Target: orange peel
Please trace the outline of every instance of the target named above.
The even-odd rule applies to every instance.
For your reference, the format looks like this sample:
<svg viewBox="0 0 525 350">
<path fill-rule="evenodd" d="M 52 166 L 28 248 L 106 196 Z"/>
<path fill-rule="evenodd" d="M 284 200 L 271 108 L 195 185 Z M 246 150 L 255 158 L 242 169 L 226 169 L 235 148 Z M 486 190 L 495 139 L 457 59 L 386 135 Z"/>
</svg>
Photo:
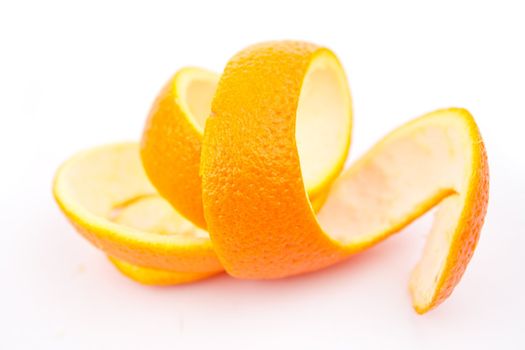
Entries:
<svg viewBox="0 0 525 350">
<path fill-rule="evenodd" d="M 437 204 L 439 208 L 422 257 L 411 277 L 410 288 L 415 309 L 424 312 L 435 306 L 447 297 L 462 275 L 475 247 L 485 214 L 488 195 L 488 170 L 484 146 L 478 129 L 471 115 L 464 109 L 450 109 L 433 112 L 407 124 L 390 133 L 336 180 L 321 211 L 316 215 L 305 192 L 304 169 L 316 168 L 321 158 L 303 150 L 302 129 L 314 118 L 331 126 L 312 128 L 308 150 L 329 143 L 336 137 L 332 131 L 344 128 L 344 121 L 338 117 L 346 108 L 346 101 L 338 86 L 343 73 L 335 55 L 329 50 L 311 44 L 296 42 L 273 42 L 252 46 L 242 51 L 230 60 L 221 78 L 212 103 L 212 112 L 205 129 L 201 166 L 204 213 L 216 253 L 228 273 L 238 278 L 257 279 L 280 278 L 321 269 L 340 261 L 371 246 L 399 230 Z M 312 114 L 309 105 L 324 104 Z M 320 151 L 329 158 L 330 148 Z"/>
<path fill-rule="evenodd" d="M 282 41 L 258 44 L 241 51 L 230 60 L 221 76 L 198 68 L 185 68 L 176 73 L 158 95 L 146 123 L 140 148 L 134 143 L 110 145 L 80 153 L 63 164 L 55 178 L 54 195 L 62 210 L 81 234 L 103 251 L 122 273 L 140 283 L 154 285 L 180 284 L 200 280 L 225 270 L 234 277 L 249 279 L 280 278 L 318 270 L 343 260 L 370 247 L 395 233 L 437 205 L 436 216 L 420 260 L 413 271 L 409 284 L 414 308 L 419 313 L 427 312 L 448 297 L 463 274 L 476 246 L 487 208 L 489 175 L 485 148 L 476 123 L 468 111 L 458 108 L 437 110 L 403 125 L 387 135 L 341 174 L 350 143 L 352 122 L 351 99 L 344 71 L 336 56 L 328 49 L 304 42 Z"/>
<path fill-rule="evenodd" d="M 181 214 L 200 228 L 206 228 L 202 204 L 201 180 L 199 174 L 201 155 L 201 146 L 204 128 L 211 109 L 211 103 L 220 76 L 204 69 L 193 67 L 186 67 L 179 70 L 163 87 L 153 104 L 145 125 L 141 142 L 141 157 L 144 168 L 151 182 L 162 196 Z M 341 88 L 346 93 L 348 104 L 344 114 L 345 124 L 344 129 L 338 130 L 340 143 L 332 158 L 323 160 L 325 168 L 309 174 L 306 187 L 314 209 L 318 210 L 322 205 L 329 187 L 343 168 L 349 150 L 352 121 L 352 115 L 350 97 L 346 81 Z M 318 158 L 325 158 L 325 155 L 317 151 Z M 303 137 L 307 146 L 307 137 Z M 305 128 L 306 133 L 312 128 Z M 317 119 L 311 119 L 314 124 Z M 323 108 L 319 105 L 314 108 Z M 304 150 L 310 152 L 315 150 Z"/>
<path fill-rule="evenodd" d="M 63 212 L 80 234 L 111 257 L 112 262 L 129 277 L 146 284 L 151 284 L 158 280 L 163 285 L 170 281 L 175 284 L 204 278 L 223 270 L 215 254 L 207 232 L 197 228 L 181 216 L 166 202 L 158 194 L 147 178 L 142 167 L 137 143 L 121 143 L 99 147 L 79 153 L 68 160 L 59 168 L 55 177 L 53 192 L 56 200 Z M 131 264 L 137 267 L 131 270 Z"/>
</svg>

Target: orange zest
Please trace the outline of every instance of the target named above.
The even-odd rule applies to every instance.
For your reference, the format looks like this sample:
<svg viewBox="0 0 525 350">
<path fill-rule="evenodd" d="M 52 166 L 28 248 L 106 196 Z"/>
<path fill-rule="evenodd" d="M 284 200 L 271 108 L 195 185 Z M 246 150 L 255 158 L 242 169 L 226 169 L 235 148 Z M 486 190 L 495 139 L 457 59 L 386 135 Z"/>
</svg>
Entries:
<svg viewBox="0 0 525 350">
<path fill-rule="evenodd" d="M 127 275 L 143 283 L 150 284 L 156 281 L 185 281 L 201 279 L 223 270 L 215 254 L 207 232 L 197 228 L 177 213 L 158 194 L 147 178 L 141 165 L 138 143 L 122 143 L 99 147 L 77 154 L 62 165 L 56 173 L 54 188 L 54 195 L 61 209 L 79 233 L 111 257 L 113 262 Z M 159 270 L 166 272 L 161 276 L 146 276 Z M 135 265 L 137 269 L 128 269 L 129 265 Z M 168 272 L 175 273 L 170 277 Z"/>
<path fill-rule="evenodd" d="M 203 145 L 201 166 L 204 212 L 215 250 L 227 272 L 234 277 L 256 279 L 279 278 L 317 270 L 333 264 L 369 247 L 397 231 L 439 203 L 439 209 L 422 257 L 412 275 L 410 284 L 414 306 L 418 312 L 425 312 L 445 299 L 461 277 L 476 245 L 485 213 L 488 195 L 488 170 L 484 148 L 478 129 L 469 113 L 461 109 L 442 110 L 431 113 L 401 127 L 388 135 L 337 179 L 324 206 L 316 217 L 305 191 L 303 170 L 315 168 L 320 159 L 301 149 L 304 145 L 301 132 L 313 117 L 330 126 L 313 128 L 308 139 L 328 157 L 330 148 L 323 147 L 335 138 L 333 131 L 344 127 L 342 119 L 337 117 L 346 107 L 345 94 L 338 94 L 340 67 L 335 56 L 329 50 L 309 44 L 293 42 L 276 42 L 253 46 L 241 52 L 231 59 L 221 77 L 212 105 L 212 113 L 206 125 Z M 308 109 L 317 103 L 325 108 Z"/>
<path fill-rule="evenodd" d="M 175 207 L 177 211 L 201 228 L 206 228 L 203 212 L 199 171 L 201 144 L 205 122 L 209 115 L 212 99 L 215 91 L 219 76 L 211 72 L 197 68 L 183 68 L 174 75 L 161 91 L 152 107 L 143 133 L 141 145 L 141 156 L 144 168 L 148 176 L 161 195 Z"/>
<path fill-rule="evenodd" d="M 178 71 L 165 85 L 154 102 L 145 125 L 141 143 L 141 157 L 144 168 L 150 180 L 161 195 L 181 214 L 200 228 L 206 228 L 202 204 L 201 180 L 199 174 L 201 155 L 201 146 L 205 123 L 211 111 L 211 102 L 217 86 L 219 76 L 209 71 L 193 67 L 187 67 Z M 347 109 L 341 117 L 345 119 L 344 129 L 338 131 L 340 143 L 330 159 L 326 159 L 325 155 L 317 150 L 317 156 L 325 161 L 325 168 L 309 175 L 306 187 L 313 206 L 317 210 L 322 206 L 328 188 L 343 168 L 349 151 L 352 115 L 350 97 L 346 81 L 342 81 L 348 101 Z M 305 136 L 305 146 L 308 141 Z M 319 105 L 315 108 L 323 108 Z"/>
<path fill-rule="evenodd" d="M 133 143 L 111 145 L 78 154 L 64 164 L 57 173 L 53 192 L 61 208 L 80 233 L 103 251 L 123 274 L 143 284 L 165 285 L 191 282 L 211 276 L 223 270 L 236 278 L 251 279 L 280 278 L 318 270 L 343 260 L 370 247 L 397 232 L 433 207 L 437 207 L 436 216 L 420 260 L 413 271 L 409 284 L 415 311 L 423 313 L 438 305 L 449 296 L 463 274 L 476 246 L 485 215 L 488 199 L 488 165 L 483 141 L 474 120 L 468 111 L 458 108 L 437 110 L 401 126 L 387 135 L 345 171 L 343 167 L 351 140 L 352 103 L 344 71 L 335 54 L 328 49 L 304 42 L 283 41 L 258 44 L 241 51 L 230 60 L 221 76 L 198 68 L 185 68 L 176 73 L 158 95 L 148 118 L 140 147 Z"/>
</svg>

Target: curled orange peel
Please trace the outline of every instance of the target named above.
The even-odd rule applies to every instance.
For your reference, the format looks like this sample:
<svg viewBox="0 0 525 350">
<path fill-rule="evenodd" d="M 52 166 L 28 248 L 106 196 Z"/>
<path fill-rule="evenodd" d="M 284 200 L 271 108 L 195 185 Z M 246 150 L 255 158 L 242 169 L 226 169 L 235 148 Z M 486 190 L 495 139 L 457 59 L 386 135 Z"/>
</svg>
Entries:
<svg viewBox="0 0 525 350">
<path fill-rule="evenodd" d="M 145 173 L 140 164 L 137 144 L 110 145 L 77 155 L 63 165 L 57 173 L 54 192 L 62 209 L 82 234 L 108 254 L 115 265 L 126 275 L 144 284 L 178 284 L 205 278 L 224 269 L 234 277 L 252 279 L 280 278 L 322 269 L 370 247 L 398 231 L 437 205 L 436 216 L 422 255 L 411 276 L 410 289 L 415 310 L 424 313 L 442 302 L 458 283 L 474 251 L 485 216 L 488 198 L 488 168 L 485 150 L 479 131 L 471 115 L 464 109 L 454 108 L 438 110 L 411 121 L 388 134 L 348 169 L 342 172 L 349 148 L 352 117 L 350 96 L 344 72 L 335 55 L 328 49 L 304 42 L 285 41 L 259 44 L 243 50 L 231 59 L 221 76 L 196 68 L 183 68 L 166 85 L 155 102 L 145 127 L 140 153 Z"/>
</svg>

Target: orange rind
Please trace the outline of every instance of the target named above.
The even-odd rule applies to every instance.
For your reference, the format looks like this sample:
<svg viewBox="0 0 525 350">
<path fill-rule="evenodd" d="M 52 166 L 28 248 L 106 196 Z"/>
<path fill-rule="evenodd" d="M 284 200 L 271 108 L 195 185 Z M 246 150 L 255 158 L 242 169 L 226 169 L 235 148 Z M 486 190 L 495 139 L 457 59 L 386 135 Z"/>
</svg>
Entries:
<svg viewBox="0 0 525 350">
<path fill-rule="evenodd" d="M 334 53 L 328 49 L 304 42 L 282 41 L 263 43 L 246 48 L 232 58 L 221 75 L 197 68 L 183 68 L 175 74 L 160 92 L 149 114 L 140 146 L 135 143 L 108 145 L 77 154 L 61 166 L 55 178 L 54 195 L 61 209 L 81 234 L 107 254 L 112 263 L 125 275 L 140 283 L 148 285 L 173 285 L 201 280 L 225 270 L 234 277 L 246 279 L 266 279 L 281 278 L 318 270 L 349 258 L 394 234 L 436 206 L 435 217 L 421 257 L 412 273 L 409 284 L 413 306 L 419 314 L 435 307 L 448 297 L 462 276 L 475 249 L 487 209 L 489 174 L 485 148 L 476 123 L 467 109 L 455 108 L 437 110 L 402 125 L 384 137 L 347 169 L 343 171 L 351 139 L 352 103 L 344 70 Z"/>
<path fill-rule="evenodd" d="M 153 104 L 146 122 L 141 141 L 141 157 L 144 168 L 151 182 L 162 196 L 181 214 L 200 228 L 206 228 L 202 205 L 201 179 L 199 175 L 201 156 L 201 145 L 205 124 L 211 110 L 211 103 L 220 76 L 209 71 L 194 67 L 187 67 L 181 69 L 166 83 Z M 345 80 L 341 82 L 341 93 L 346 93 L 347 105 L 342 117 L 345 121 L 343 129 L 337 130 L 339 145 L 330 158 L 318 150 L 308 149 L 308 134 L 314 127 L 322 127 L 314 117 L 309 121 L 313 124 L 304 128 L 304 136 L 305 152 L 314 154 L 324 162 L 324 168 L 311 169 L 307 176 L 306 187 L 314 209 L 318 210 L 322 205 L 329 187 L 343 168 L 349 150 L 352 120 L 352 112 L 348 85 Z M 321 104 L 311 107 L 321 109 Z"/>
<path fill-rule="evenodd" d="M 99 147 L 79 153 L 68 160 L 58 170 L 55 179 L 53 192 L 59 206 L 78 232 L 111 257 L 121 271 L 126 270 L 125 274 L 145 283 L 157 280 L 187 281 L 205 277 L 223 270 L 215 254 L 207 232 L 196 227 L 171 208 L 167 202 L 161 198 L 148 180 L 141 165 L 139 153 L 139 145 L 135 143 L 122 143 Z M 145 269 L 165 271 L 161 278 L 151 276 L 146 278 L 146 271 L 129 270 L 129 264 Z M 169 278 L 169 272 L 176 274 Z"/>
<path fill-rule="evenodd" d="M 410 286 L 415 310 L 424 312 L 441 302 L 458 282 L 475 248 L 485 213 L 488 195 L 488 170 L 483 142 L 472 116 L 464 109 L 449 109 L 436 111 L 400 127 L 383 139 L 337 179 L 329 192 L 326 202 L 317 217 L 305 192 L 305 175 L 321 164 L 323 154 L 327 159 L 334 148 L 328 147 L 338 135 L 334 131 L 345 128 L 345 121 L 339 117 L 347 107 L 346 95 L 338 93 L 343 74 L 335 55 L 326 49 L 309 44 L 293 42 L 275 42 L 256 45 L 242 51 L 230 60 L 220 80 L 212 105 L 212 113 L 206 125 L 201 157 L 202 190 L 205 216 L 216 253 L 228 273 L 239 278 L 257 279 L 280 278 L 317 270 L 329 266 L 369 247 L 398 231 L 434 206 L 440 204 L 422 257 L 412 275 Z M 313 117 L 328 126 L 311 128 L 306 134 Z M 307 107 L 317 103 L 324 105 L 313 112 Z M 318 158 L 315 149 L 320 149 Z"/>
</svg>

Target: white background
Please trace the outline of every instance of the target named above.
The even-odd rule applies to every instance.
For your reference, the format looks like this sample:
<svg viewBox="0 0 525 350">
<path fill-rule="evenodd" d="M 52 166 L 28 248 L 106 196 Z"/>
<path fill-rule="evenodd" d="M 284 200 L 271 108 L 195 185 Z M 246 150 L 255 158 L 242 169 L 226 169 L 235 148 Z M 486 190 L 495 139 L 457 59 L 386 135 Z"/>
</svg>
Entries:
<svg viewBox="0 0 525 350">
<path fill-rule="evenodd" d="M 301 348 L 525 349 L 525 210 L 525 136 L 525 11 L 518 2 L 404 1 L 377 2 L 323 1 L 200 2 L 196 1 L 97 3 L 0 1 L 0 349 L 66 349 Z M 432 312 L 420 317 L 412 310 L 407 289 L 408 274 L 419 256 L 431 219 L 429 215 L 390 240 L 347 262 L 315 274 L 273 282 L 238 281 L 223 275 L 194 285 L 165 288 L 144 287 L 125 279 L 109 264 L 104 255 L 78 236 L 60 213 L 51 196 L 51 181 L 56 167 L 73 152 L 99 144 L 138 139 L 152 99 L 174 71 L 187 64 L 221 70 L 229 57 L 246 45 L 263 40 L 288 38 L 308 40 L 332 47 L 346 67 L 354 99 L 355 122 L 352 160 L 392 128 L 427 111 L 446 106 L 464 106 L 473 113 L 485 138 L 491 169 L 491 195 L 488 216 L 476 253 L 464 277 L 449 300 Z"/>
</svg>

